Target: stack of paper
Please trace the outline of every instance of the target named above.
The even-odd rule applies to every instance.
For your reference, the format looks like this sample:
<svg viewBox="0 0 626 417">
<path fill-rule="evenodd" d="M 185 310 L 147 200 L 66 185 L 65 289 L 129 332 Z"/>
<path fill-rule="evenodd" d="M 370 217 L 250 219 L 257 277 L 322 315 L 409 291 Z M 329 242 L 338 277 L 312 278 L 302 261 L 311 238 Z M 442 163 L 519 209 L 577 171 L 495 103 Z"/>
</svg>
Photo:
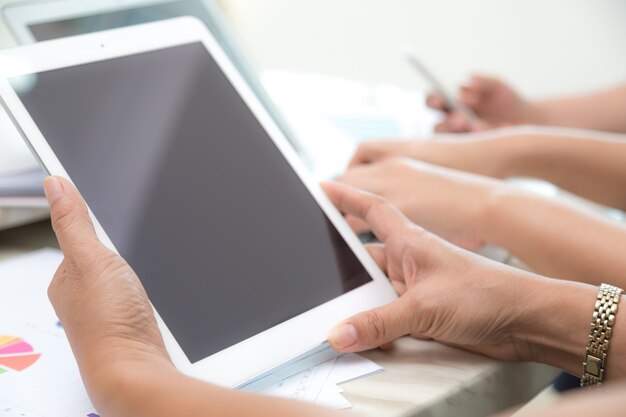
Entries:
<svg viewBox="0 0 626 417">
<path fill-rule="evenodd" d="M 288 378 L 275 385 L 260 391 L 264 394 L 306 401 L 331 408 L 340 409 L 350 408 L 351 404 L 341 395 L 343 389 L 338 385 L 352 380 L 384 371 L 381 366 L 356 354 L 347 354 L 338 357 Z"/>
<path fill-rule="evenodd" d="M 0 339 L 0 417 L 98 417 L 87 395 L 69 344 L 47 297 L 47 287 L 62 258 L 61 252 L 53 249 L 44 249 L 0 264 Z M 265 389 L 260 393 L 308 401 L 335 408 L 345 408 L 351 406 L 341 395 L 341 390 L 337 384 L 383 370 L 380 366 L 357 355 L 352 354 L 336 358 L 295 375 Z"/>
</svg>

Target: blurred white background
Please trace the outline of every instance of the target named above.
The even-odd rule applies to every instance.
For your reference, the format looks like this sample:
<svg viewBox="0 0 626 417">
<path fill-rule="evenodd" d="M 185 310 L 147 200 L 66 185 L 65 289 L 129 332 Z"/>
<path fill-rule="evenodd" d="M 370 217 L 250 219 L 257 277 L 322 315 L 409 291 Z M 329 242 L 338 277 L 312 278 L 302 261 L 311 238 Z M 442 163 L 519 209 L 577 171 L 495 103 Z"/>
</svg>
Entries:
<svg viewBox="0 0 626 417">
<path fill-rule="evenodd" d="M 371 83 L 390 83 L 405 87 L 419 87 L 420 80 L 408 69 L 399 54 L 403 44 L 408 44 L 449 88 L 475 70 L 501 76 L 532 97 L 592 89 L 626 80 L 626 0 L 437 0 L 223 0 L 229 14 L 244 42 L 262 68 L 318 72 L 328 75 L 341 76 Z"/>
<path fill-rule="evenodd" d="M 437 0 L 220 0 L 241 38 L 261 68 L 314 72 L 372 83 L 389 83 L 404 87 L 420 87 L 421 80 L 410 71 L 399 55 L 403 45 L 410 45 L 427 65 L 451 88 L 473 71 L 480 71 L 501 76 L 532 97 L 593 89 L 626 79 L 626 1 L 622 0 Z M 2 23 L 0 27 L 0 47 L 13 45 L 12 38 Z M 0 0 L 1 5 L 15 0 Z"/>
<path fill-rule="evenodd" d="M 290 123 L 307 157 L 322 176 L 328 176 L 344 166 L 358 141 L 373 138 L 413 137 L 429 135 L 437 115 L 424 108 L 424 92 L 431 88 L 405 62 L 403 52 L 408 46 L 451 91 L 471 73 L 478 72 L 500 76 L 529 98 L 582 92 L 626 81 L 626 0 L 620 0 L 430 0 L 214 0 L 220 3 L 235 32 L 262 74 L 262 78 L 272 97 Z M 24 158 L 30 158 L 11 126 L 5 126 L 0 132 L 0 145 L 6 154 L 10 142 Z M 0 26 L 0 47 L 13 46 L 15 42 L 2 22 Z M 0 0 L 1 6 L 16 0 Z"/>
</svg>

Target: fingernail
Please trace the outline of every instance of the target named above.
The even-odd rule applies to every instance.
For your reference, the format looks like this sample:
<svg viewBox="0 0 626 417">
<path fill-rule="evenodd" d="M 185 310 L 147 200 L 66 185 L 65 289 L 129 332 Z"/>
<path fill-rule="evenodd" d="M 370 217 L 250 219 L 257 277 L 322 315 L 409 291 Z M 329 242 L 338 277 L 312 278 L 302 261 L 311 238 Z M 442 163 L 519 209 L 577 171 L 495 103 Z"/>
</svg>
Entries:
<svg viewBox="0 0 626 417">
<path fill-rule="evenodd" d="M 329 336 L 329 340 L 332 346 L 336 347 L 341 349 L 349 347 L 353 345 L 357 342 L 357 332 L 355 327 L 351 324 L 344 324 L 336 327 L 332 330 Z"/>
<path fill-rule="evenodd" d="M 47 176 L 44 181 L 44 191 L 47 199 L 50 204 L 54 203 L 57 200 L 63 195 L 64 191 L 63 185 L 59 179 L 52 176 Z"/>
</svg>

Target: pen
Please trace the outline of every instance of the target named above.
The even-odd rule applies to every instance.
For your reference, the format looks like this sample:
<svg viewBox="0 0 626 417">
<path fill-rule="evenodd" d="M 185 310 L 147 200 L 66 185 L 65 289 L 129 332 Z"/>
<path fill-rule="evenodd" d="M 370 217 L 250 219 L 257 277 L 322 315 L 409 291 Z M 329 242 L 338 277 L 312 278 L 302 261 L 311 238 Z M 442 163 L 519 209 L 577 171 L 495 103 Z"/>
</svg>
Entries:
<svg viewBox="0 0 626 417">
<path fill-rule="evenodd" d="M 407 61 L 412 68 L 421 75 L 434 87 L 435 91 L 442 95 L 445 101 L 445 107 L 450 110 L 456 110 L 460 112 L 472 123 L 477 122 L 479 119 L 477 115 L 469 107 L 455 99 L 433 75 L 416 57 L 415 55 L 407 51 L 405 54 Z"/>
</svg>

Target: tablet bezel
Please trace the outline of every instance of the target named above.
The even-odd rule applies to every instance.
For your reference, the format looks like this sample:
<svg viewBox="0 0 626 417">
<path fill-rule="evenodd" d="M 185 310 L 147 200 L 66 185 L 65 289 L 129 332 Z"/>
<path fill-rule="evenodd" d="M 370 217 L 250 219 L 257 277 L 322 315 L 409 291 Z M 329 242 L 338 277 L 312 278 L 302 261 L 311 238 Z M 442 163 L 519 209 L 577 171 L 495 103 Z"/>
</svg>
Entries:
<svg viewBox="0 0 626 417">
<path fill-rule="evenodd" d="M 388 280 L 340 214 L 308 172 L 287 140 L 202 22 L 193 17 L 185 17 L 39 43 L 0 52 L 0 99 L 33 152 L 50 174 L 70 178 L 8 81 L 12 77 L 89 63 L 197 42 L 203 44 L 291 166 L 296 174 L 354 253 L 371 277 L 372 281 L 295 317 L 193 364 L 188 359 L 168 328 L 157 314 L 159 325 L 172 360 L 179 369 L 187 374 L 228 387 L 237 387 L 278 366 L 319 347 L 326 342 L 328 331 L 339 321 L 356 313 L 391 302 L 397 297 Z M 99 238 L 114 251 L 114 246 L 90 210 Z"/>
</svg>

